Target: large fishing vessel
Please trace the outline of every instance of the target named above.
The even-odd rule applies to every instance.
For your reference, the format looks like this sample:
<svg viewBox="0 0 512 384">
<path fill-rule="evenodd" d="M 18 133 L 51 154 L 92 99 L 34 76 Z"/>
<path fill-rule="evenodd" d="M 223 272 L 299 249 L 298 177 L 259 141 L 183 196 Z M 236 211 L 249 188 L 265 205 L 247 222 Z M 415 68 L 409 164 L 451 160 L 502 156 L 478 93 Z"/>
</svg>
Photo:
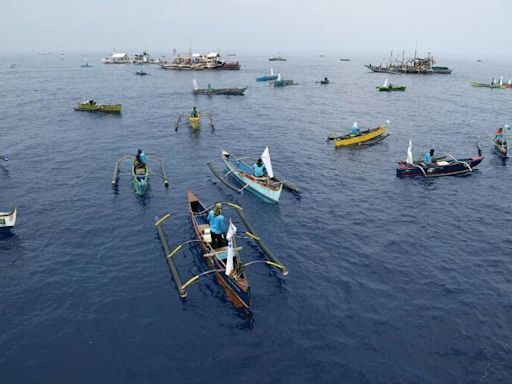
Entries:
<svg viewBox="0 0 512 384">
<path fill-rule="evenodd" d="M 409 74 L 449 74 L 453 71 L 447 67 L 434 66 L 435 62 L 434 58 L 429 51 L 426 58 L 417 57 L 416 50 L 413 58 L 406 59 L 404 50 L 401 58 L 393 58 L 393 51 L 391 51 L 390 57 L 378 66 L 370 64 L 364 66 L 374 72 Z"/>
<path fill-rule="evenodd" d="M 238 61 L 234 62 L 227 62 L 222 60 L 219 52 L 203 53 L 194 53 L 190 52 L 186 54 L 180 54 L 173 50 L 173 54 L 170 60 L 167 62 L 160 64 L 162 69 L 181 70 L 211 70 L 215 69 L 224 70 L 239 70 L 241 67 Z"/>
</svg>

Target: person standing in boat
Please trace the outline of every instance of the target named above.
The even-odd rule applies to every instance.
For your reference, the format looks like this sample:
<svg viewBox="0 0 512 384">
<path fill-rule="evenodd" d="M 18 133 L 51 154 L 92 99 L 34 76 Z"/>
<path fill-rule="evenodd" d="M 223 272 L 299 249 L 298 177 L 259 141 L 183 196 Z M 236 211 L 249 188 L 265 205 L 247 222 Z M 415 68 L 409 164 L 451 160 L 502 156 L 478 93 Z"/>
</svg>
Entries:
<svg viewBox="0 0 512 384">
<path fill-rule="evenodd" d="M 198 117 L 198 112 L 196 106 L 194 106 L 192 111 L 191 114 L 192 117 Z"/>
<path fill-rule="evenodd" d="M 354 122 L 351 133 L 352 136 L 356 136 L 360 135 L 360 130 L 359 130 L 357 122 Z"/>
<path fill-rule="evenodd" d="M 253 175 L 256 177 L 264 177 L 266 174 L 266 169 L 263 163 L 261 158 L 259 158 L 256 163 L 253 164 Z"/>
<path fill-rule="evenodd" d="M 431 149 L 430 152 L 425 154 L 423 161 L 425 164 L 430 166 L 434 164 L 433 163 L 434 149 Z"/>
<path fill-rule="evenodd" d="M 143 150 L 142 149 L 138 149 L 137 152 L 137 154 L 134 161 L 134 166 L 135 170 L 137 168 L 144 167 L 146 164 L 146 156 Z"/>
<path fill-rule="evenodd" d="M 215 204 L 214 209 L 209 211 L 208 218 L 210 228 L 212 240 L 212 248 L 215 249 L 225 246 L 226 244 L 225 233 L 226 235 L 227 230 L 224 217 L 222 214 L 222 204 L 219 202 Z"/>
</svg>

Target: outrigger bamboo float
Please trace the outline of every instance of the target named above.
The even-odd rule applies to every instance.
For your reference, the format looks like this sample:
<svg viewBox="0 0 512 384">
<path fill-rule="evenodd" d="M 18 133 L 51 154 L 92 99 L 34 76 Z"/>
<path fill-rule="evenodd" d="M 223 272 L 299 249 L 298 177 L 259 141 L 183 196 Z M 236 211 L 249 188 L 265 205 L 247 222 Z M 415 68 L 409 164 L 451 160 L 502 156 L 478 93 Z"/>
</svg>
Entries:
<svg viewBox="0 0 512 384">
<path fill-rule="evenodd" d="M 194 115 L 194 113 L 182 114 L 179 115 L 177 121 L 175 125 L 175 131 L 178 131 L 179 126 L 182 122 L 187 121 L 190 129 L 195 130 L 199 129 L 201 125 L 201 120 L 206 119 L 208 122 L 213 132 L 214 128 L 213 117 L 209 114 L 205 114 L 197 112 L 197 115 Z"/>
<path fill-rule="evenodd" d="M 167 213 L 155 223 L 165 255 L 168 266 L 177 287 L 180 297 L 185 298 L 188 293 L 186 289 L 206 275 L 214 274 L 219 284 L 235 307 L 241 309 L 248 309 L 251 305 L 251 292 L 249 283 L 246 273 L 246 269 L 249 265 L 264 263 L 279 270 L 284 275 L 288 275 L 288 270 L 271 252 L 246 218 L 242 207 L 232 203 L 225 204 L 236 211 L 247 229 L 244 233 L 248 239 L 254 240 L 266 256 L 266 260 L 256 260 L 243 264 L 241 258 L 242 247 L 237 246 L 236 235 L 237 229 L 230 220 L 227 236 L 227 246 L 213 248 L 212 238 L 208 218 L 209 210 L 213 207 L 207 208 L 191 191 L 187 191 L 188 204 L 196 239 L 187 241 L 177 246 L 171 251 L 165 234 L 161 226 L 171 215 Z M 177 254 L 186 244 L 198 243 L 209 270 L 191 277 L 184 284 L 175 262 Z"/>
<path fill-rule="evenodd" d="M 225 186 L 236 192 L 241 193 L 246 189 L 250 192 L 268 202 L 274 203 L 278 203 L 283 189 L 284 188 L 291 192 L 298 193 L 299 189 L 291 182 L 278 179 L 273 173 L 269 152 L 267 147 L 261 156 L 262 164 L 267 172 L 262 176 L 255 176 L 254 169 L 243 161 L 247 158 L 237 158 L 233 156 L 228 152 L 224 150 L 221 154 L 221 159 L 228 172 L 221 176 L 214 167 L 211 161 L 207 163 L 209 168 L 215 177 L 219 179 Z M 233 185 L 226 180 L 227 176 L 231 176 L 242 186 L 241 188 Z"/>
<path fill-rule="evenodd" d="M 359 146 L 369 146 L 377 143 L 383 140 L 390 135 L 387 130 L 387 128 L 389 125 L 389 119 L 384 124 L 378 127 L 361 131 L 357 134 L 352 133 L 341 136 L 335 134 L 327 137 L 327 141 L 334 141 L 336 147 Z M 357 128 L 357 123 L 354 123 L 355 128 Z"/>
<path fill-rule="evenodd" d="M 126 176 L 129 174 L 120 174 L 120 164 L 129 160 L 132 162 L 130 175 L 132 178 L 132 182 L 134 190 L 137 195 L 142 196 L 146 193 L 149 183 L 149 175 L 155 175 L 160 177 L 163 179 L 165 187 L 168 188 L 169 184 L 168 180 L 162 160 L 158 157 L 154 156 L 146 156 L 147 160 L 154 159 L 159 163 L 161 174 L 150 172 L 149 166 L 147 163 L 142 165 L 135 166 L 135 156 L 125 156 L 116 161 L 112 178 L 112 186 L 116 189 L 118 186 L 119 176 Z"/>
<path fill-rule="evenodd" d="M 17 213 L 17 210 L 16 205 L 11 212 L 0 212 L 0 233 L 5 232 L 9 232 L 15 225 Z"/>
<path fill-rule="evenodd" d="M 234 88 L 212 88 L 208 83 L 208 88 L 204 89 L 200 89 L 198 86 L 197 80 L 193 78 L 193 93 L 196 95 L 233 95 L 240 96 L 244 94 L 248 87 Z"/>
<path fill-rule="evenodd" d="M 433 161 L 432 164 L 426 164 L 421 160 L 414 161 L 412 151 L 412 143 L 410 140 L 407 155 L 407 159 L 404 161 L 398 161 L 398 166 L 396 170 L 397 177 L 424 177 L 426 178 L 444 176 L 455 175 L 474 172 L 475 168 L 484 158 L 481 154 L 480 148 L 478 146 L 478 156 L 461 159 L 457 159 L 450 154 L 447 154 L 448 159 Z"/>
<path fill-rule="evenodd" d="M 110 113 L 121 113 L 121 105 L 119 104 L 107 105 L 109 104 L 98 104 L 93 100 L 85 101 L 85 100 L 78 103 L 74 109 L 77 111 L 95 112 Z"/>
</svg>

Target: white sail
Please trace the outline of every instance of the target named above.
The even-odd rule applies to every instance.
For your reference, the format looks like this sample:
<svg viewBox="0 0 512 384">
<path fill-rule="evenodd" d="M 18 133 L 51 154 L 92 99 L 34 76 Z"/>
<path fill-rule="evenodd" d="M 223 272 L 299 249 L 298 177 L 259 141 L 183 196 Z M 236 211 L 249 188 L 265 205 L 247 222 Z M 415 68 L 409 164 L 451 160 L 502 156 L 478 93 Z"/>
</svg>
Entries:
<svg viewBox="0 0 512 384">
<path fill-rule="evenodd" d="M 235 254 L 234 245 L 234 239 L 233 239 L 236 234 L 237 229 L 235 225 L 230 221 L 229 228 L 227 233 L 226 238 L 228 241 L 227 259 L 226 266 L 225 275 L 229 276 L 233 269 L 234 263 L 234 252 Z"/>
<path fill-rule="evenodd" d="M 500 84 L 500 86 L 503 85 L 503 76 L 500 76 L 499 86 Z"/>
<path fill-rule="evenodd" d="M 277 81 L 281 81 L 282 79 L 281 75 L 282 74 L 278 73 Z"/>
<path fill-rule="evenodd" d="M 275 177 L 274 176 L 270 159 L 269 150 L 267 146 L 261 156 L 261 158 L 265 166 L 267 173 L 267 175 L 271 178 Z"/>
<path fill-rule="evenodd" d="M 274 76 L 274 73 L 273 68 L 271 68 L 270 73 L 271 76 Z"/>
<path fill-rule="evenodd" d="M 353 124 L 353 129 L 358 129 L 358 124 L 359 123 L 355 122 Z"/>
<path fill-rule="evenodd" d="M 412 142 L 410 139 L 409 144 L 407 151 L 407 158 L 406 163 L 412 165 L 413 163 L 413 157 L 412 146 Z"/>
<path fill-rule="evenodd" d="M 199 89 L 198 84 L 196 79 L 194 79 L 192 80 L 193 88 L 194 90 L 198 90 Z"/>
<path fill-rule="evenodd" d="M 384 82 L 383 87 L 387 87 L 388 85 L 388 79 L 386 78 Z"/>
</svg>

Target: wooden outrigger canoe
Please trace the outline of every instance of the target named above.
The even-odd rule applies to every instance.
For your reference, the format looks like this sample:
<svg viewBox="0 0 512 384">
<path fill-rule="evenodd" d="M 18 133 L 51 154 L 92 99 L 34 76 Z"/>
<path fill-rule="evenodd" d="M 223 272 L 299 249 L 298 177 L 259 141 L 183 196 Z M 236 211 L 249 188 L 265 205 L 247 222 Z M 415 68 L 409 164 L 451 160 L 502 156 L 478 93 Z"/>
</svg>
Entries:
<svg viewBox="0 0 512 384">
<path fill-rule="evenodd" d="M 0 212 L 0 232 L 6 232 L 10 231 L 14 227 L 16 220 L 17 214 L 17 210 L 16 205 L 11 212 Z"/>
<path fill-rule="evenodd" d="M 241 160 L 237 159 L 230 155 L 230 153 L 226 151 L 222 151 L 221 158 L 229 174 L 231 174 L 242 186 L 242 188 L 246 189 L 266 201 L 274 203 L 278 203 L 283 189 L 283 182 L 274 180 L 267 177 L 254 177 L 252 168 Z"/>
<path fill-rule="evenodd" d="M 77 106 L 75 108 L 76 111 L 97 112 L 110 113 L 121 113 L 121 105 L 119 104 L 110 105 L 104 104 L 99 104 L 88 102 L 79 102 Z"/>
<path fill-rule="evenodd" d="M 385 139 L 389 134 L 386 129 L 390 123 L 387 120 L 386 123 L 376 128 L 361 131 L 359 135 L 355 136 L 353 134 L 349 134 L 342 136 L 338 136 L 332 135 L 327 138 L 329 140 L 334 140 L 336 147 L 342 147 L 358 145 L 364 145 L 370 143 L 374 143 L 381 140 Z"/>
<path fill-rule="evenodd" d="M 227 253 L 228 247 L 224 246 L 220 248 L 212 248 L 210 228 L 207 217 L 208 213 L 207 207 L 190 191 L 188 191 L 188 199 L 189 211 L 191 215 L 192 222 L 203 256 L 206 260 L 209 269 L 214 271 L 217 281 L 224 290 L 226 294 L 236 308 L 249 308 L 251 304 L 251 299 L 249 282 L 246 275 L 244 267 L 240 259 L 240 255 L 241 247 L 236 247 L 236 241 L 234 236 L 233 238 L 235 251 L 233 261 L 233 270 L 228 277 L 225 273 L 227 258 Z"/>
<path fill-rule="evenodd" d="M 162 225 L 172 215 L 168 213 L 160 218 L 156 218 L 155 226 L 158 232 L 169 268 L 178 290 L 179 295 L 183 298 L 187 297 L 187 288 L 204 277 L 213 273 L 221 286 L 234 306 L 241 309 L 248 309 L 251 304 L 251 289 L 245 272 L 247 266 L 263 263 L 277 269 L 285 276 L 289 273 L 288 268 L 283 265 L 278 258 L 274 256 L 246 218 L 242 207 L 232 203 L 226 203 L 225 207 L 234 209 L 247 229 L 244 233 L 249 241 L 253 239 L 266 256 L 266 260 L 255 260 L 242 264 L 240 257 L 242 247 L 236 247 L 236 235 L 232 237 L 232 245 L 234 253 L 232 273 L 226 275 L 228 247 L 224 246 L 217 248 L 212 248 L 211 234 L 208 220 L 209 208 L 202 203 L 192 192 L 188 191 L 187 197 L 189 209 L 196 238 L 195 240 L 190 240 L 178 245 L 171 251 Z M 204 258 L 208 266 L 208 270 L 200 273 L 183 282 L 175 261 L 177 253 L 182 250 L 184 245 L 198 242 Z"/>
<path fill-rule="evenodd" d="M 142 196 L 146 193 L 148 187 L 149 177 L 151 175 L 155 175 L 160 177 L 164 180 L 164 185 L 167 189 L 169 186 L 169 182 L 165 170 L 163 162 L 159 157 L 153 156 L 146 156 L 149 161 L 154 159 L 158 161 L 160 166 L 160 174 L 154 172 L 150 172 L 149 165 L 147 164 L 135 168 L 135 156 L 124 156 L 116 161 L 112 178 L 112 185 L 115 190 L 117 190 L 118 183 L 120 172 L 120 166 L 122 162 L 131 161 L 131 170 L 130 174 L 123 174 L 123 176 L 131 176 L 134 190 L 137 195 Z"/>
<path fill-rule="evenodd" d="M 213 117 L 208 113 L 200 113 L 198 112 L 197 116 L 193 116 L 192 113 L 185 113 L 179 115 L 175 125 L 175 131 L 178 131 L 181 122 L 188 121 L 189 126 L 193 131 L 199 129 L 201 125 L 201 120 L 206 119 L 211 127 L 213 132 L 214 128 Z"/>
<path fill-rule="evenodd" d="M 474 87 L 490 88 L 492 89 L 496 88 L 501 89 L 509 88 L 508 87 L 506 84 L 497 84 L 483 83 L 471 82 L 471 85 Z"/>
</svg>

